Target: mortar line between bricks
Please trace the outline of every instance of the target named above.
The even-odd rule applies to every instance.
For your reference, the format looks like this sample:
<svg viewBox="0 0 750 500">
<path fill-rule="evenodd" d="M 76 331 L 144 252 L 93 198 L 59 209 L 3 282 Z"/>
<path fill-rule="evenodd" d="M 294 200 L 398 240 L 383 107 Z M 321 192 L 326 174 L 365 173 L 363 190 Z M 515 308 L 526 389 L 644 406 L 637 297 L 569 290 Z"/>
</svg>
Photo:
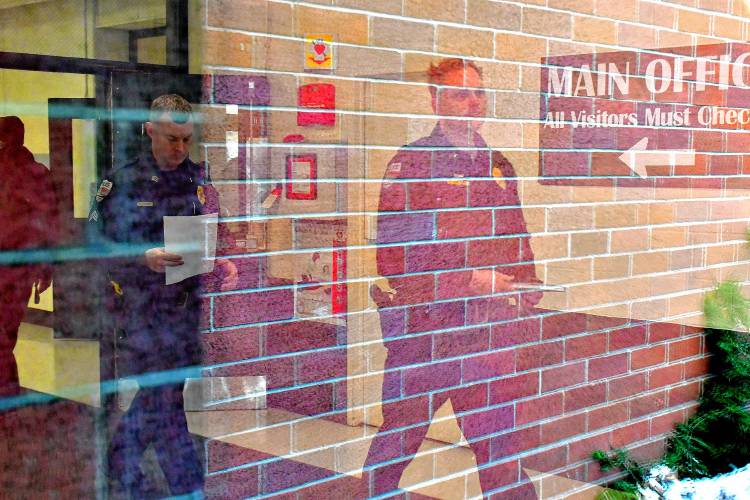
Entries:
<svg viewBox="0 0 750 500">
<path fill-rule="evenodd" d="M 436 122 L 443 118 L 449 118 L 453 121 L 479 121 L 483 124 L 519 124 L 538 125 L 547 130 L 547 118 L 541 116 L 537 118 L 497 116 L 484 116 L 480 118 L 437 114 L 433 113 L 412 113 L 348 109 L 336 109 L 335 114 L 343 116 L 412 119 Z M 633 124 L 629 123 L 588 126 L 587 122 L 563 119 L 554 121 L 586 132 L 593 129 L 622 130 L 648 130 L 669 131 L 714 132 L 732 134 L 743 134 L 748 132 L 744 129 L 712 128 L 701 126 L 699 121 L 695 126 L 665 126 L 640 123 Z M 322 149 L 365 149 L 372 148 L 373 144 L 340 144 L 303 142 L 299 143 L 252 142 L 247 144 L 259 149 L 276 147 L 290 149 L 316 146 Z M 655 107 L 681 106 L 687 108 L 717 108 L 733 110 L 743 110 L 748 108 L 743 106 L 698 105 L 687 103 L 616 99 L 617 103 L 633 103 Z M 279 114 L 299 112 L 329 114 L 331 110 L 310 110 L 299 106 L 281 105 L 265 105 L 261 106 L 241 105 L 239 109 L 250 111 L 265 111 Z M 516 148 L 548 152 L 575 152 L 579 151 L 602 152 L 623 152 L 623 149 L 611 148 Z M 409 146 L 410 151 L 425 150 L 430 151 L 487 150 L 498 149 L 491 147 L 459 147 Z M 538 95 L 540 99 L 558 98 L 588 101 L 593 101 L 595 97 L 588 97 L 561 95 L 540 92 L 536 93 L 528 93 L 532 95 Z M 743 154 L 741 152 L 706 151 L 713 155 Z M 220 148 L 226 144 L 221 142 L 202 142 L 206 146 Z M 497 90 L 486 88 L 487 93 L 519 93 L 513 91 Z M 226 103 L 206 103 L 205 107 L 222 108 Z M 463 89 L 467 87 L 457 87 L 439 86 L 439 87 Z M 404 145 L 388 147 L 400 150 Z M 593 116 L 595 113 L 585 113 L 584 116 Z M 211 120 L 202 122 L 211 126 Z M 730 87 L 735 89 L 748 90 L 740 87 Z M 659 150 L 647 150 L 646 152 L 654 152 Z"/>
<path fill-rule="evenodd" d="M 305 2 L 287 1 L 276 1 L 293 6 L 298 5 L 320 10 L 356 14 L 370 18 L 380 18 L 396 20 L 419 24 L 431 25 L 437 27 L 441 26 L 500 34 L 522 35 L 531 38 L 538 38 L 548 41 L 567 43 L 574 43 L 599 48 L 640 51 L 647 53 L 660 53 L 652 49 L 643 49 L 615 44 L 596 43 L 587 41 L 583 42 L 575 40 L 571 36 L 567 37 L 539 34 L 523 31 L 523 25 L 517 30 L 494 28 L 459 22 L 442 20 L 431 20 L 409 16 L 359 10 L 351 8 Z M 609 20 L 618 25 L 648 28 L 670 33 L 676 33 L 692 35 L 696 33 L 681 31 L 674 27 L 655 26 L 644 22 L 620 19 L 580 12 L 574 12 L 547 6 L 531 6 L 524 3 L 506 1 L 502 3 L 521 7 L 522 13 L 528 10 L 532 10 L 569 15 L 571 19 L 578 17 L 600 20 Z M 207 30 L 216 31 L 221 31 L 297 41 L 303 41 L 303 38 L 287 35 L 282 35 L 209 25 Z M 391 48 L 347 43 L 335 42 L 336 45 L 360 48 L 374 48 L 399 52 L 411 52 L 430 55 L 442 55 L 450 58 L 453 54 Z M 711 10 L 709 15 L 745 22 L 745 17 Z M 714 34 L 700 36 L 710 37 L 725 42 L 743 44 L 743 40 L 725 37 Z M 705 15 L 707 11 L 685 6 L 674 6 L 675 10 L 689 10 Z M 497 59 L 484 58 L 476 56 L 471 56 L 467 59 L 497 61 Z"/>
<path fill-rule="evenodd" d="M 599 233 L 605 231 L 620 231 L 646 229 L 690 228 L 694 226 L 717 225 L 728 223 L 745 222 L 745 217 L 704 221 L 689 221 L 650 225 L 640 224 L 630 226 L 555 230 L 539 232 L 530 232 L 498 235 L 474 236 L 459 238 L 446 238 L 438 240 L 410 240 L 398 242 L 351 244 L 346 246 L 347 250 L 362 250 L 395 247 L 414 247 L 446 243 L 461 243 L 475 241 L 488 241 L 514 239 L 521 237 L 529 237 L 553 235 L 567 235 Z M 229 255 L 223 257 L 230 259 L 238 259 L 282 255 L 306 254 L 317 251 L 330 251 L 336 248 L 327 246 Z M 738 243 L 744 240 L 728 240 L 720 242 L 680 245 L 682 246 L 652 248 L 643 252 L 650 252 L 704 248 L 722 246 L 731 243 Z M 584 255 L 549 259 L 534 262 L 581 260 L 591 256 Z M 433 214 L 432 210 L 406 212 L 382 212 L 381 215 Z M 374 215 L 377 213 L 363 212 L 339 214 L 337 218 Z M 370 281 L 382 278 L 380 275 L 371 277 L 355 278 L 347 281 L 353 282 Z M 298 215 L 284 215 L 272 219 L 301 219 L 306 218 Z M 247 218 L 224 218 L 221 222 L 241 222 L 251 219 Z M 310 218 L 337 217 L 332 213 L 327 212 L 323 214 L 313 214 Z M 540 205 L 523 205 L 514 208 L 559 208 Z M 428 272 L 451 271 L 451 269 L 406 273 L 403 276 Z M 484 210 L 500 210 L 514 207 L 488 207 Z M 503 264 L 472 266 L 479 269 Z M 612 203 L 607 206 L 622 206 L 630 203 Z M 461 212 L 466 210 L 446 210 L 445 213 L 454 212 Z M 267 220 L 272 218 L 259 217 L 259 220 Z M 631 203 L 633 205 L 647 204 L 649 203 Z M 621 252 L 613 255 L 619 255 L 627 252 Z M 594 209 L 599 205 L 593 204 Z"/>
</svg>

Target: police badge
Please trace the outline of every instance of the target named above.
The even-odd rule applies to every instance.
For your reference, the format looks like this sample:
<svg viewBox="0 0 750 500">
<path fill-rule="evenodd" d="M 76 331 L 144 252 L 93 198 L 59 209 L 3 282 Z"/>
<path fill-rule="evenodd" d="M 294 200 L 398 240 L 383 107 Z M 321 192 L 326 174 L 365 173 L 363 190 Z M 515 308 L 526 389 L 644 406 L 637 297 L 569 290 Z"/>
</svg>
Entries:
<svg viewBox="0 0 750 500">
<path fill-rule="evenodd" d="M 113 184 L 112 182 L 105 179 L 100 185 L 96 194 L 95 198 L 97 202 L 101 202 L 111 191 Z"/>
</svg>

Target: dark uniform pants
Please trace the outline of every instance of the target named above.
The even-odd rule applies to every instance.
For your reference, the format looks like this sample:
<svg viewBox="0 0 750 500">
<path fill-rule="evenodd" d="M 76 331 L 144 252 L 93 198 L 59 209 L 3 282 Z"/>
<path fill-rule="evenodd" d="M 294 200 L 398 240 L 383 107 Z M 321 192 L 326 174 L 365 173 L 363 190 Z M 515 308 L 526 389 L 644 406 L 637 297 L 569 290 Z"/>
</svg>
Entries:
<svg viewBox="0 0 750 500">
<path fill-rule="evenodd" d="M 182 395 L 183 384 L 171 384 L 139 389 L 127 412 L 123 416 L 118 424 L 110 449 L 110 467 L 116 477 L 133 498 L 148 498 L 141 463 L 144 453 L 149 445 L 153 444 L 161 468 L 168 483 L 171 495 L 180 495 L 202 490 L 203 484 L 202 468 L 188 430 L 184 411 Z"/>
</svg>

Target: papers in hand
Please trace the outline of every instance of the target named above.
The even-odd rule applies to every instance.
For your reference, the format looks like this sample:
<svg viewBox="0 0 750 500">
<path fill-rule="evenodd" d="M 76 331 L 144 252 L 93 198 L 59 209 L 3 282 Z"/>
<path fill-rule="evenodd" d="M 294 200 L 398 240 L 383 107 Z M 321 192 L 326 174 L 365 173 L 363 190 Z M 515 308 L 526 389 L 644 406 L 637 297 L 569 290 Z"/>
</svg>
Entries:
<svg viewBox="0 0 750 500">
<path fill-rule="evenodd" d="M 190 277 L 212 271 L 214 267 L 214 261 L 216 245 L 218 213 L 204 215 L 188 216 L 164 216 L 164 232 L 165 252 L 180 255 L 183 260 L 183 264 L 179 266 L 166 266 L 165 271 L 166 285 L 180 282 Z"/>
</svg>

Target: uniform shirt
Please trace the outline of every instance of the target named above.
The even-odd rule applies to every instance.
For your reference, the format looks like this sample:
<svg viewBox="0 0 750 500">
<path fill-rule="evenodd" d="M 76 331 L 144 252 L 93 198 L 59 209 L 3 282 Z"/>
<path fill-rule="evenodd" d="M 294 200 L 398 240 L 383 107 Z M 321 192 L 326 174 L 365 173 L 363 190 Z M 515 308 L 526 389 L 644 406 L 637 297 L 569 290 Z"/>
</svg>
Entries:
<svg viewBox="0 0 750 500">
<path fill-rule="evenodd" d="M 511 163 L 499 152 L 489 150 L 479 134 L 473 136 L 474 148 L 458 148 L 451 146 L 438 125 L 430 135 L 402 148 L 389 163 L 380 191 L 377 238 L 377 274 L 389 278 L 389 285 L 396 293 L 387 301 L 375 299 L 379 306 L 400 306 L 429 303 L 436 300 L 469 298 L 483 294 L 469 288 L 473 268 L 491 268 L 514 277 L 516 282 L 538 282 L 533 262 L 534 258 L 517 190 L 516 175 Z M 459 326 L 493 319 L 489 311 L 501 304 L 506 307 L 513 303 L 506 297 L 493 300 L 475 300 L 447 312 L 450 323 Z M 445 309 L 449 306 L 442 304 L 430 308 Z M 518 312 L 506 311 L 505 315 L 511 317 Z"/>
<path fill-rule="evenodd" d="M 200 360 L 199 322 L 201 311 L 200 289 L 201 277 L 196 276 L 171 285 L 165 285 L 165 274 L 152 271 L 146 265 L 143 255 L 144 249 L 164 247 L 163 216 L 190 216 L 219 212 L 218 196 L 214 188 L 208 183 L 202 167 L 187 159 L 176 169 L 171 171 L 160 170 L 152 155 L 148 154 L 113 171 L 110 177 L 102 183 L 88 221 L 96 227 L 102 242 L 138 245 L 130 256 L 102 260 L 110 283 L 103 283 L 107 290 L 107 308 L 115 320 L 122 351 L 121 373 L 132 373 L 197 364 Z"/>
</svg>

